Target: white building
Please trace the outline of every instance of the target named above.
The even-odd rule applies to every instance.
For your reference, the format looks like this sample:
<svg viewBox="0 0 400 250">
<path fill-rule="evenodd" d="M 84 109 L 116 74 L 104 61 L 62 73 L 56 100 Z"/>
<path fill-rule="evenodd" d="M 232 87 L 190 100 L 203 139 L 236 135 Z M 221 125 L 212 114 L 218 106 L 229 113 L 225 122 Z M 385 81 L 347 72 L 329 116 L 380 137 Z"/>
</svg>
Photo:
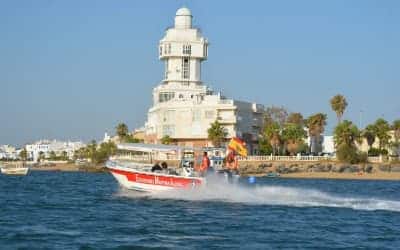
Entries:
<svg viewBox="0 0 400 250">
<path fill-rule="evenodd" d="M 8 145 L 0 145 L 0 159 L 9 159 L 14 160 L 19 158 L 18 153 L 15 147 Z"/>
<path fill-rule="evenodd" d="M 28 158 L 35 160 L 33 161 L 38 161 L 40 155 L 43 154 L 44 157 L 47 158 L 49 157 L 51 152 L 53 152 L 58 156 L 59 156 L 66 153 L 63 152 L 66 152 L 67 156 L 69 159 L 73 159 L 74 153 L 74 152 L 80 148 L 84 147 L 85 145 L 84 143 L 79 141 L 75 142 L 68 141 L 66 142 L 54 140 L 50 141 L 51 140 L 41 140 L 31 144 L 27 144 L 25 147 L 28 153 Z"/>
<path fill-rule="evenodd" d="M 180 145 L 195 146 L 210 146 L 207 131 L 213 121 L 219 120 L 227 132 L 227 139 L 235 136 L 241 137 L 250 145 L 257 142 L 259 131 L 262 125 L 262 115 L 264 107 L 259 104 L 227 99 L 219 93 L 215 93 L 201 81 L 201 65 L 208 55 L 208 40 L 203 37 L 200 30 L 192 26 L 192 16 L 190 10 L 186 8 L 181 8 L 176 13 L 174 27 L 168 28 L 164 36 L 159 42 L 159 59 L 165 62 L 165 70 L 163 80 L 153 91 L 153 105 L 148 112 L 148 119 L 145 125 L 145 142 L 156 143 L 163 137 L 167 135 Z"/>
<path fill-rule="evenodd" d="M 332 154 L 336 152 L 334 142 L 334 136 L 328 135 L 330 136 L 324 135 L 320 135 L 322 136 L 316 140 L 319 140 L 320 141 L 312 140 L 308 133 L 306 140 L 307 145 L 310 150 L 310 153 L 314 154 L 318 154 L 325 153 Z M 314 146 L 311 144 L 314 143 Z"/>
</svg>

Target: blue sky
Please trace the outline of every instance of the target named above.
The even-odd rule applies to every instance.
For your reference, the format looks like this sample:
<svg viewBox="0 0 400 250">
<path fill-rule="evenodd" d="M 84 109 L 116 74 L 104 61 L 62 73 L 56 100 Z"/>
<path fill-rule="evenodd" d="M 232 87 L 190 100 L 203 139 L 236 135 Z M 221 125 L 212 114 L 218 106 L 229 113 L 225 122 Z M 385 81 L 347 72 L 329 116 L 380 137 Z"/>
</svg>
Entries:
<svg viewBox="0 0 400 250">
<path fill-rule="evenodd" d="M 329 118 L 327 132 L 331 132 L 336 122 L 336 118 L 329 105 L 329 98 L 338 93 L 345 95 L 349 104 L 344 116 L 359 125 L 361 109 L 363 126 L 381 117 L 391 122 L 400 117 L 400 1 L 213 1 L 209 0 L 195 1 L 130 1 L 126 0 L 110 1 L 28 1 L 0 1 L 0 35 L 0 144 L 21 144 L 43 138 L 91 140 L 102 138 L 105 131 L 113 132 L 117 122 L 125 122 L 132 129 L 143 125 L 151 102 L 152 88 L 158 84 L 162 77 L 162 64 L 158 59 L 157 42 L 163 37 L 165 28 L 173 24 L 175 10 L 184 5 L 190 8 L 194 17 L 194 24 L 200 27 L 211 43 L 208 60 L 204 63 L 202 76 L 205 83 L 233 98 L 257 102 L 267 105 L 282 105 L 291 111 L 301 112 L 306 116 L 318 112 L 327 113 Z"/>
</svg>

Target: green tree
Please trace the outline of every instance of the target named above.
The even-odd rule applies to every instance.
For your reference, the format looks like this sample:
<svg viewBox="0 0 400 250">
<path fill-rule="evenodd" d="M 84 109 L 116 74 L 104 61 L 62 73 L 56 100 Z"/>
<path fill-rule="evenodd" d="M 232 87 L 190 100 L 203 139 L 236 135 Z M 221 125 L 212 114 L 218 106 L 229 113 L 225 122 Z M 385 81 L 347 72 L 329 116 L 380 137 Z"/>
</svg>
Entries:
<svg viewBox="0 0 400 250">
<path fill-rule="evenodd" d="M 366 161 L 367 157 L 365 153 L 360 153 L 357 149 L 355 143 L 360 137 L 360 131 L 351 121 L 345 120 L 340 123 L 335 127 L 334 132 L 334 138 L 336 149 L 337 157 L 341 162 L 345 162 L 353 164 Z"/>
<path fill-rule="evenodd" d="M 336 152 L 337 159 L 341 162 L 343 162 L 352 164 L 356 164 L 360 162 L 361 155 L 357 150 L 357 148 L 353 145 L 342 144 L 338 146 Z"/>
<path fill-rule="evenodd" d="M 62 160 L 68 160 L 68 153 L 66 151 L 62 151 L 62 152 L 61 156 Z"/>
<path fill-rule="evenodd" d="M 283 140 L 285 140 L 287 150 L 289 151 L 290 155 L 296 155 L 294 154 L 298 152 L 300 145 L 304 144 L 304 140 L 306 137 L 306 132 L 302 126 L 298 124 L 292 123 L 287 123 L 284 128 L 282 132 L 282 136 Z"/>
<path fill-rule="evenodd" d="M 52 160 L 56 160 L 57 157 L 54 151 L 50 151 L 49 155 L 49 159 Z"/>
<path fill-rule="evenodd" d="M 337 125 L 334 130 L 334 138 L 335 144 L 337 147 L 343 144 L 350 146 L 355 146 L 355 141 L 359 138 L 360 132 L 358 128 L 351 121 L 345 120 L 344 121 Z"/>
<path fill-rule="evenodd" d="M 26 149 L 27 148 L 24 148 L 20 151 L 19 156 L 23 161 L 26 161 L 28 157 L 28 153 Z"/>
<path fill-rule="evenodd" d="M 400 139 L 400 120 L 395 120 L 394 122 L 393 120 L 392 129 L 394 132 L 394 137 L 395 141 L 399 141 Z"/>
<path fill-rule="evenodd" d="M 172 143 L 172 138 L 168 135 L 166 135 L 162 137 L 161 140 L 161 144 L 163 144 L 168 145 Z"/>
<path fill-rule="evenodd" d="M 117 146 L 112 142 L 107 142 L 105 143 L 101 143 L 97 149 L 93 157 L 92 162 L 96 164 L 104 163 L 110 156 L 115 155 L 115 154 L 117 150 Z"/>
<path fill-rule="evenodd" d="M 279 154 L 280 150 L 280 146 L 282 141 L 281 138 L 281 128 L 278 122 L 271 122 L 267 124 L 264 129 L 264 136 L 266 140 L 268 140 L 272 148 L 272 153 L 275 155 Z"/>
<path fill-rule="evenodd" d="M 123 138 L 123 142 L 128 143 L 137 143 L 142 142 L 140 139 L 136 138 L 130 134 L 129 134 Z"/>
<path fill-rule="evenodd" d="M 226 132 L 224 127 L 217 121 L 219 120 L 215 120 L 215 122 L 211 123 L 210 128 L 207 130 L 208 134 L 208 139 L 212 142 L 215 147 L 221 147 L 227 135 L 227 132 Z"/>
<path fill-rule="evenodd" d="M 263 137 L 259 139 L 259 150 L 261 155 L 269 155 L 273 153 L 273 150 L 271 145 L 269 141 L 264 137 Z"/>
<path fill-rule="evenodd" d="M 342 122 L 341 121 L 341 119 L 348 104 L 344 96 L 339 94 L 331 98 L 330 103 L 332 109 L 336 114 L 338 119 L 338 123 Z"/>
<path fill-rule="evenodd" d="M 119 123 L 116 127 L 116 133 L 121 140 L 123 140 L 128 134 L 128 126 L 124 123 Z"/>
<path fill-rule="evenodd" d="M 375 130 L 374 126 L 370 124 L 362 131 L 361 136 L 366 139 L 368 146 L 368 151 L 370 150 L 372 146 L 375 141 L 376 136 L 375 131 Z"/>
<path fill-rule="evenodd" d="M 310 152 L 314 154 L 322 151 L 322 142 L 321 135 L 324 131 L 326 125 L 327 115 L 322 113 L 316 113 L 316 114 L 309 116 L 307 120 L 306 121 L 306 126 L 307 126 L 310 139 Z"/>
<path fill-rule="evenodd" d="M 96 156 L 97 146 L 97 144 L 95 140 L 92 140 L 86 147 L 85 152 L 86 158 L 89 158 L 93 162 Z"/>
<path fill-rule="evenodd" d="M 303 126 L 304 124 L 304 119 L 302 114 L 300 113 L 290 113 L 287 118 L 287 123 L 291 123 Z"/>
<path fill-rule="evenodd" d="M 38 160 L 39 161 L 43 160 L 45 157 L 45 156 L 44 152 L 40 151 L 39 153 Z"/>
<path fill-rule="evenodd" d="M 381 118 L 378 118 L 374 124 L 374 127 L 376 136 L 379 140 L 379 148 L 381 151 L 387 147 L 389 145 L 390 135 L 389 136 L 390 127 L 389 123 L 385 120 Z"/>
</svg>

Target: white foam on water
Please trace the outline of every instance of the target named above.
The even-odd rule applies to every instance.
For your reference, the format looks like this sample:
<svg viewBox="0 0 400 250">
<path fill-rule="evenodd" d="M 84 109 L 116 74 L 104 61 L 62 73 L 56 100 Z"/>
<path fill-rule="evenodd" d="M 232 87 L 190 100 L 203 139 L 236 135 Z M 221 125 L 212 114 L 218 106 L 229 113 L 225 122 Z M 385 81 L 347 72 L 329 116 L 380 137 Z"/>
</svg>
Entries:
<svg viewBox="0 0 400 250">
<path fill-rule="evenodd" d="M 145 197 L 157 199 L 171 199 L 193 201 L 217 201 L 260 205 L 278 205 L 300 207 L 326 207 L 349 208 L 357 210 L 384 210 L 400 212 L 400 201 L 390 200 L 386 200 L 375 198 L 343 197 L 312 189 L 265 185 L 244 186 L 236 184 L 232 184 L 224 182 L 208 182 L 206 186 L 200 188 L 189 190 L 178 190 L 154 193 L 142 193 L 126 190 L 122 190 L 117 194 L 120 196 L 135 198 L 146 196 Z"/>
</svg>

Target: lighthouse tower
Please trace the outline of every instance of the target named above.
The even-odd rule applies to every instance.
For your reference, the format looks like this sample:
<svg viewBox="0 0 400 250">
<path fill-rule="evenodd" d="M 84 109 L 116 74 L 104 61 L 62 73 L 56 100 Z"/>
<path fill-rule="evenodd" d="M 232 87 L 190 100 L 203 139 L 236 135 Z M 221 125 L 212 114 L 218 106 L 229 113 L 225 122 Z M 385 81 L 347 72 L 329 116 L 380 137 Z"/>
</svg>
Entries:
<svg viewBox="0 0 400 250">
<path fill-rule="evenodd" d="M 236 136 L 240 136 L 254 132 L 260 126 L 257 119 L 261 114 L 259 105 L 228 99 L 218 93 L 216 95 L 201 79 L 201 65 L 208 55 L 208 41 L 201 33 L 200 29 L 193 27 L 191 10 L 184 7 L 177 10 L 174 20 L 174 26 L 166 29 L 164 37 L 159 41 L 159 59 L 164 62 L 165 68 L 160 84 L 153 89 L 153 104 L 148 113 L 148 118 L 145 124 L 145 142 L 152 143 L 160 143 L 163 137 L 169 136 L 175 144 L 190 146 L 209 146 L 208 131 L 210 124 L 218 120 L 223 126 L 227 134 L 227 139 Z"/>
<path fill-rule="evenodd" d="M 175 17 L 175 22 L 173 27 L 167 29 L 164 37 L 160 40 L 159 49 L 159 59 L 164 61 L 165 67 L 163 82 L 167 84 L 186 86 L 201 84 L 201 65 L 202 61 L 207 59 L 207 48 L 208 42 L 202 35 L 199 29 L 192 27 L 192 16 L 190 10 L 184 7 L 177 10 Z"/>
</svg>

